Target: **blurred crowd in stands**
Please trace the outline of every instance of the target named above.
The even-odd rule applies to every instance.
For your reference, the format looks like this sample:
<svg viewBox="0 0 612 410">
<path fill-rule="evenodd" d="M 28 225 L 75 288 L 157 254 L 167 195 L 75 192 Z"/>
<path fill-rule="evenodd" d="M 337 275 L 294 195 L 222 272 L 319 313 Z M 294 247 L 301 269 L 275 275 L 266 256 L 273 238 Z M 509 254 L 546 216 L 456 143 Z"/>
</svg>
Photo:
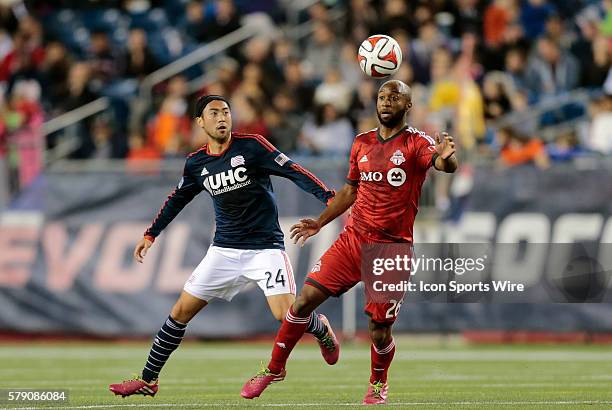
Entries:
<svg viewBox="0 0 612 410">
<path fill-rule="evenodd" d="M 409 124 L 430 133 L 446 129 L 458 139 L 463 158 L 492 157 L 503 167 L 532 162 L 543 169 L 553 162 L 567 161 L 589 152 L 612 154 L 612 112 L 610 63 L 612 47 L 612 0 L 372 0 L 321 1 L 312 5 L 299 15 L 298 22 L 310 21 L 313 33 L 301 39 L 282 29 L 288 25 L 285 8 L 293 2 L 278 0 L 66 0 L 44 1 L 5 0 L 0 3 L 0 167 L 14 172 L 13 185 L 22 186 L 32 180 L 43 166 L 44 153 L 60 145 L 67 135 L 77 139 L 69 158 L 127 158 L 131 160 L 182 157 L 207 141 L 190 119 L 194 98 L 205 93 L 223 94 L 231 100 L 235 131 L 261 134 L 286 153 L 345 158 L 355 134 L 376 127 L 375 95 L 380 82 L 365 77 L 356 63 L 356 48 L 369 34 L 384 33 L 393 36 L 401 45 L 405 63 L 394 77 L 412 85 L 414 103 Z M 156 85 L 143 100 L 140 90 L 143 79 L 159 68 L 241 27 L 246 16 L 262 12 L 275 30 L 230 48 L 225 54 Z M 102 97 L 110 97 L 112 107 L 60 132 L 43 135 L 41 123 Z M 580 103 L 570 98 L 565 106 L 555 103 L 577 88 L 586 89 L 588 98 Z M 560 127 L 551 140 L 539 134 L 542 127 Z M 583 121 L 583 127 L 562 127 L 568 123 Z M 203 75 L 210 80 L 200 84 L 193 81 Z M 338 19 L 332 10 L 345 10 Z M 550 109 L 533 109 L 550 103 Z"/>
</svg>

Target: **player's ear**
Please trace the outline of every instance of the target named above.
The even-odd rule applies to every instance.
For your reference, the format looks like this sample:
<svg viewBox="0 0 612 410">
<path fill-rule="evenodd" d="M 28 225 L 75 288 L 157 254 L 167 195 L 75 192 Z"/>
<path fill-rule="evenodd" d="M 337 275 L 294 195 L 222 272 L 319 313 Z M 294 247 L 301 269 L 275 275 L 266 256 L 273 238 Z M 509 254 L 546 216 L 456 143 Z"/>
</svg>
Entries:
<svg viewBox="0 0 612 410">
<path fill-rule="evenodd" d="M 204 124 L 204 122 L 202 116 L 198 116 L 197 118 L 196 116 L 196 122 L 199 127 L 203 128 Z"/>
<path fill-rule="evenodd" d="M 407 109 L 411 109 L 412 107 L 412 102 L 410 101 L 408 101 L 406 107 L 407 105 Z"/>
</svg>

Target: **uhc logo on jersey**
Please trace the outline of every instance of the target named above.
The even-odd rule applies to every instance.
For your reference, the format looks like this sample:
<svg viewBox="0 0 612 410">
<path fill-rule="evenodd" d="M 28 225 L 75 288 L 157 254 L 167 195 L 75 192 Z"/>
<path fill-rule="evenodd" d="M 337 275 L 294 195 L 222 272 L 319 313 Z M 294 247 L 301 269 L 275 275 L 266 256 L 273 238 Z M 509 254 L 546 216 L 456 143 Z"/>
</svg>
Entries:
<svg viewBox="0 0 612 410">
<path fill-rule="evenodd" d="M 241 188 L 251 184 L 251 181 L 248 177 L 246 168 L 241 166 L 242 167 L 235 168 L 219 173 L 207 176 L 204 180 L 203 184 L 210 194 L 214 196 Z"/>
</svg>

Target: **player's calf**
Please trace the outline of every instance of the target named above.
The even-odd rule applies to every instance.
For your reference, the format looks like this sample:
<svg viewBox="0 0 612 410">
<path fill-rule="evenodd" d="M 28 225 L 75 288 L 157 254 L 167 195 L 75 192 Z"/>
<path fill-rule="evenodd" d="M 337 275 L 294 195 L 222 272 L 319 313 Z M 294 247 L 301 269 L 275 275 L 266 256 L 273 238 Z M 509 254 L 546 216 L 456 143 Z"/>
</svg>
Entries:
<svg viewBox="0 0 612 410">
<path fill-rule="evenodd" d="M 339 354 L 340 346 L 331 326 L 328 319 L 323 314 L 317 314 L 314 310 L 329 297 L 319 289 L 311 286 L 305 286 L 288 313 L 288 317 L 293 317 L 295 321 L 306 322 L 307 326 L 305 332 L 311 334 L 316 337 L 320 346 L 321 352 L 326 362 L 331 365 L 335 364 L 339 358 Z"/>
<path fill-rule="evenodd" d="M 142 372 L 142 379 L 147 382 L 157 379 L 159 374 L 173 351 L 177 349 L 181 342 L 185 333 L 187 325 L 176 320 L 169 316 L 154 339 L 146 362 Z"/>
<path fill-rule="evenodd" d="M 115 384 L 109 385 L 109 390 L 114 393 L 123 397 L 138 394 L 154 396 L 158 389 L 157 379 L 159 374 L 170 355 L 180 344 L 184 335 L 187 325 L 176 320 L 169 316 L 155 337 L 142 372 L 142 377 L 138 377 Z"/>
<path fill-rule="evenodd" d="M 370 318 L 369 325 L 370 337 L 372 341 L 371 350 L 371 373 L 369 387 L 362 404 L 385 404 L 387 399 L 388 389 L 387 379 L 389 369 L 395 353 L 395 344 L 391 333 L 392 323 L 385 323 L 377 322 Z"/>
<path fill-rule="evenodd" d="M 329 322 L 325 316 L 312 311 L 305 317 L 296 317 L 290 314 L 289 316 L 294 318 L 298 322 L 308 322 L 305 332 L 313 335 L 318 340 L 323 357 L 328 364 L 333 365 L 338 361 L 339 355 L 339 344 Z M 309 311 L 315 307 L 316 303 L 311 303 L 304 297 L 300 294 L 297 304 L 293 294 L 280 294 L 266 297 L 274 317 L 282 322 L 284 318 L 287 319 L 287 312 L 291 309 L 293 313 L 297 310 L 293 306 L 299 307 L 298 311 L 304 313 Z"/>
<path fill-rule="evenodd" d="M 301 318 L 308 318 L 315 310 L 319 306 L 328 298 L 328 295 L 324 293 L 320 290 L 311 286 L 305 286 L 297 297 L 291 308 L 294 315 Z"/>
</svg>

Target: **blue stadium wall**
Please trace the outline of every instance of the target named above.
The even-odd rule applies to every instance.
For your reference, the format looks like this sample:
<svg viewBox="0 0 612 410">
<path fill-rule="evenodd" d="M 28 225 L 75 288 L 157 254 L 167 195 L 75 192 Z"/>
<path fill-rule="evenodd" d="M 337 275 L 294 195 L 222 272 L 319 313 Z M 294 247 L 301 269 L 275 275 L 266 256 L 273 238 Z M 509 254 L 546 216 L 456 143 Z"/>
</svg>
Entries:
<svg viewBox="0 0 612 410">
<path fill-rule="evenodd" d="M 133 247 L 181 176 L 178 171 L 47 172 L 17 198 L 10 209 L 2 215 L 0 230 L 0 330 L 43 333 L 72 333 L 110 336 L 149 335 L 159 327 L 191 272 L 205 254 L 214 232 L 214 217 L 211 201 L 205 193 L 195 199 L 156 241 L 144 264 L 137 264 L 132 257 Z M 427 242 L 582 242 L 601 250 L 612 241 L 612 170 L 604 163 L 581 170 L 562 166 L 542 172 L 530 167 L 501 170 L 485 167 L 476 169 L 473 190 L 470 195 L 452 203 L 458 217 L 441 223 L 420 213 L 415 231 L 416 241 Z M 400 331 L 448 332 L 472 329 L 533 330 L 612 332 L 612 303 L 544 303 L 540 300 L 530 300 L 525 303 L 416 303 L 406 300 L 396 326 Z M 213 303 L 190 324 L 190 335 L 209 337 L 240 337 L 275 331 L 278 325 L 269 312 L 266 301 L 259 289 L 255 287 L 237 296 L 231 303 L 220 301 Z M 323 205 L 287 181 L 273 179 L 284 232 L 301 217 L 319 215 Z M 326 228 L 303 249 L 287 243 L 287 250 L 293 263 L 299 289 L 308 270 L 331 243 L 341 229 L 343 221 L 338 220 Z M 341 188 L 345 169 L 330 163 L 306 162 L 306 166 L 332 187 Z M 338 325 L 341 320 L 341 300 L 331 299 L 321 308 Z M 366 329 L 366 318 L 361 313 L 364 299 L 359 295 L 357 316 L 359 329 Z M 607 293 L 609 284 L 606 279 L 601 285 Z"/>
</svg>

